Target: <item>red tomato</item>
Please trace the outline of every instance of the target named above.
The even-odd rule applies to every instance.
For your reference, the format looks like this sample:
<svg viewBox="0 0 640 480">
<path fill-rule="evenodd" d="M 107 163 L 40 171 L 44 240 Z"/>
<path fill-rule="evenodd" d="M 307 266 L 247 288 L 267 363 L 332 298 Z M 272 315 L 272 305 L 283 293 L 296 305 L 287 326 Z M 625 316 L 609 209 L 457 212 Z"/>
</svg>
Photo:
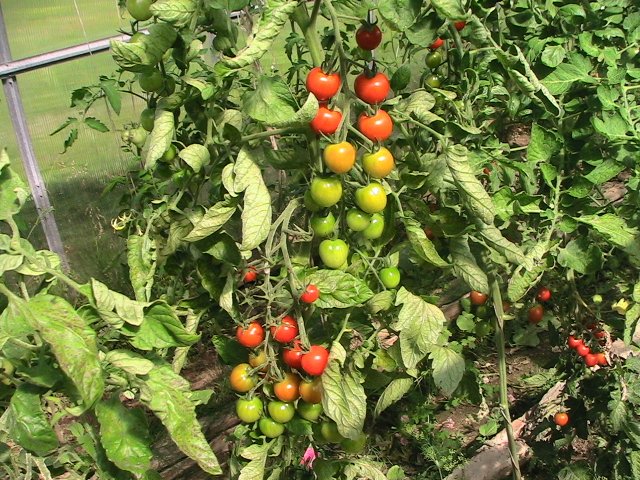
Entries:
<svg viewBox="0 0 640 480">
<path fill-rule="evenodd" d="M 594 337 L 598 339 L 602 339 L 606 337 L 606 332 L 603 330 L 599 330 L 594 333 Z"/>
<path fill-rule="evenodd" d="M 291 316 L 288 315 L 283 318 L 278 326 L 272 326 L 270 330 L 272 336 L 277 342 L 282 343 L 288 343 L 292 341 L 298 334 L 298 325 L 296 320 Z"/>
<path fill-rule="evenodd" d="M 301 295 L 300 300 L 304 303 L 310 304 L 315 302 L 320 296 L 320 292 L 317 286 L 312 284 L 309 284 Z"/>
<path fill-rule="evenodd" d="M 358 119 L 358 128 L 361 132 L 361 133 L 374 142 L 387 140 L 391 135 L 393 131 L 393 121 L 386 111 L 380 109 L 377 113 L 372 116 L 362 113 Z"/>
<path fill-rule="evenodd" d="M 582 357 L 584 357 L 589 354 L 590 354 L 590 348 L 587 346 L 583 344 L 581 344 L 576 348 L 576 352 Z"/>
<path fill-rule="evenodd" d="M 432 50 L 435 50 L 439 48 L 444 44 L 444 40 L 440 38 L 437 38 L 430 46 L 429 48 Z"/>
<path fill-rule="evenodd" d="M 603 352 L 598 352 L 596 355 L 597 360 L 597 364 L 601 366 L 607 366 L 609 363 L 607 359 L 606 354 Z"/>
<path fill-rule="evenodd" d="M 544 309 L 541 305 L 537 304 L 539 305 L 535 305 L 529 309 L 528 314 L 528 321 L 531 323 L 536 324 L 543 320 L 544 313 Z"/>
<path fill-rule="evenodd" d="M 341 83 L 341 78 L 339 73 L 324 73 L 320 67 L 314 67 L 309 73 L 306 80 L 306 86 L 308 91 L 316 96 L 317 99 L 322 102 L 330 99 L 338 93 Z"/>
<path fill-rule="evenodd" d="M 457 31 L 461 31 L 466 26 L 466 22 L 464 21 L 458 21 L 454 23 L 454 27 L 455 27 Z"/>
<path fill-rule="evenodd" d="M 568 338 L 567 343 L 569 347 L 570 348 L 575 350 L 579 346 L 584 344 L 582 340 L 576 338 L 572 335 L 571 334 Z"/>
<path fill-rule="evenodd" d="M 299 394 L 300 376 L 290 372 L 285 374 L 285 377 L 274 385 L 274 395 L 280 400 L 284 402 L 293 402 L 299 398 Z"/>
<path fill-rule="evenodd" d="M 567 413 L 561 412 L 557 412 L 554 417 L 554 421 L 558 426 L 563 427 L 567 425 L 569 421 L 569 417 Z"/>
<path fill-rule="evenodd" d="M 257 279 L 257 270 L 253 267 L 248 267 L 244 275 L 243 280 L 244 283 L 251 283 L 256 281 Z"/>
<path fill-rule="evenodd" d="M 295 340 L 292 348 L 287 348 L 283 349 L 282 355 L 284 363 L 290 367 L 298 370 L 302 370 L 302 366 L 301 361 L 304 354 L 303 350 L 302 350 L 300 341 Z"/>
<path fill-rule="evenodd" d="M 240 344 L 246 347 L 250 348 L 254 348 L 261 344 L 264 340 L 265 336 L 265 332 L 263 327 L 257 322 L 251 322 L 247 327 L 239 326 L 236 331 L 236 337 Z"/>
<path fill-rule="evenodd" d="M 303 355 L 301 362 L 303 370 L 308 374 L 314 376 L 318 376 L 322 374 L 327 366 L 329 354 L 327 349 L 318 345 L 312 345 L 309 352 Z"/>
<path fill-rule="evenodd" d="M 539 288 L 539 289 L 536 296 L 537 300 L 541 302 L 548 302 L 551 298 L 551 291 L 547 287 L 543 286 Z"/>
<path fill-rule="evenodd" d="M 321 106 L 315 118 L 310 123 L 312 130 L 318 134 L 330 135 L 336 132 L 342 120 L 342 113 L 336 110 L 332 110 L 325 106 Z"/>
<path fill-rule="evenodd" d="M 356 41 L 359 47 L 365 50 L 373 50 L 379 46 L 382 40 L 382 33 L 380 29 L 377 25 L 364 24 L 356 31 Z"/>
<path fill-rule="evenodd" d="M 300 397 L 306 402 L 312 404 L 321 404 L 323 389 L 320 377 L 311 381 L 305 380 L 300 384 L 299 389 Z"/>
<path fill-rule="evenodd" d="M 590 353 L 586 355 L 585 354 L 584 359 L 585 363 L 588 367 L 592 367 L 598 364 L 598 359 L 597 355 Z"/>
<path fill-rule="evenodd" d="M 476 291 L 471 291 L 470 294 L 470 300 L 472 304 L 472 305 L 479 306 L 483 305 L 487 302 L 488 296 L 489 295 Z"/>
<path fill-rule="evenodd" d="M 386 75 L 382 73 L 377 73 L 371 77 L 365 72 L 357 76 L 354 85 L 354 89 L 357 96 L 366 103 L 373 104 L 383 103 L 390 91 L 390 82 Z"/>
</svg>

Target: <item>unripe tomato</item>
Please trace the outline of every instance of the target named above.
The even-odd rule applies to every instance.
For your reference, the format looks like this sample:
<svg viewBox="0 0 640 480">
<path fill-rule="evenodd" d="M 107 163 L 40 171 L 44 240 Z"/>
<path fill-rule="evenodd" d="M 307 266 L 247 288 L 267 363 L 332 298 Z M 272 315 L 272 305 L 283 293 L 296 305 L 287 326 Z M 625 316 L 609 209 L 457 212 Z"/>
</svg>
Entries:
<svg viewBox="0 0 640 480">
<path fill-rule="evenodd" d="M 324 240 L 320 243 L 319 250 L 319 254 L 325 266 L 332 269 L 339 269 L 347 260 L 349 252 L 349 246 L 342 239 L 337 239 L 333 240 Z"/>
<path fill-rule="evenodd" d="M 563 412 L 559 412 L 554 415 L 554 420 L 555 424 L 561 427 L 563 427 L 567 425 L 569 421 L 569 417 L 567 413 Z"/>
<path fill-rule="evenodd" d="M 150 10 L 150 7 L 154 0 L 126 0 L 126 7 L 130 15 L 135 19 L 139 21 L 145 21 L 151 18 L 152 14 Z"/>
<path fill-rule="evenodd" d="M 139 31 L 139 32 L 134 33 L 131 37 L 130 36 L 129 43 L 140 43 L 140 44 L 144 42 L 146 35 L 145 33 Z"/>
<path fill-rule="evenodd" d="M 148 108 L 142 111 L 140 117 L 140 124 L 146 131 L 151 132 L 153 129 L 155 121 L 155 110 Z"/>
<path fill-rule="evenodd" d="M 394 158 L 390 151 L 386 147 L 381 147 L 379 150 L 373 153 L 365 154 L 362 159 L 362 165 L 365 172 L 372 177 L 380 179 L 386 177 L 393 169 L 395 165 Z"/>
<path fill-rule="evenodd" d="M 128 132 L 128 142 L 132 143 L 139 148 L 143 148 L 148 136 L 148 132 L 141 127 L 137 128 L 133 129 Z"/>
<path fill-rule="evenodd" d="M 306 79 L 306 88 L 311 93 L 321 102 L 327 101 L 337 94 L 340 88 L 341 82 L 341 77 L 339 73 L 324 73 L 320 67 L 314 67 L 309 73 Z"/>
<path fill-rule="evenodd" d="M 387 140 L 391 135 L 393 131 L 393 121 L 386 111 L 381 109 L 371 117 L 363 112 L 358 119 L 358 128 L 363 135 L 372 141 L 376 142 Z"/>
<path fill-rule="evenodd" d="M 575 350 L 579 346 L 584 344 L 582 340 L 577 338 L 572 335 L 571 334 L 568 338 L 567 343 L 568 347 Z"/>
<path fill-rule="evenodd" d="M 354 84 L 354 89 L 357 96 L 359 98 L 363 101 L 370 104 L 378 104 L 384 102 L 390 90 L 390 83 L 388 77 L 382 73 L 379 72 L 370 78 L 366 73 L 362 73 L 356 77 Z"/>
<path fill-rule="evenodd" d="M 575 349 L 579 356 L 584 357 L 586 357 L 589 353 L 590 355 L 590 348 L 587 346 L 583 344 L 581 344 Z"/>
<path fill-rule="evenodd" d="M 251 283 L 256 281 L 257 279 L 257 271 L 255 267 L 251 266 L 249 267 L 248 267 L 244 274 L 243 278 L 243 282 L 246 283 Z"/>
<path fill-rule="evenodd" d="M 354 454 L 361 453 L 364 449 L 367 440 L 367 436 L 362 432 L 356 439 L 352 439 L 346 438 L 340 442 L 341 446 L 345 452 Z"/>
<path fill-rule="evenodd" d="M 320 378 L 316 378 L 312 380 L 303 380 L 300 384 L 299 389 L 300 397 L 306 402 L 312 404 L 317 404 L 321 403 L 323 390 L 322 384 Z"/>
<path fill-rule="evenodd" d="M 320 376 L 324 371 L 328 362 L 329 353 L 327 349 L 318 345 L 312 345 L 308 353 L 304 354 L 301 361 L 303 370 L 308 374 L 314 376 Z"/>
<path fill-rule="evenodd" d="M 320 426 L 320 432 L 325 441 L 331 443 L 338 443 L 345 439 L 338 431 L 336 423 L 332 421 L 324 421 Z"/>
<path fill-rule="evenodd" d="M 169 147 L 162 156 L 160 160 L 166 163 L 169 163 L 173 161 L 176 157 L 178 153 L 177 147 L 173 144 L 169 146 Z"/>
<path fill-rule="evenodd" d="M 335 144 L 328 145 L 323 152 L 323 159 L 326 166 L 333 172 L 339 174 L 347 173 L 354 166 L 356 159 L 356 148 L 350 143 L 345 141 Z"/>
<path fill-rule="evenodd" d="M 322 413 L 323 412 L 323 408 L 321 404 L 313 404 L 303 401 L 299 401 L 296 409 L 300 417 L 308 421 L 312 422 L 316 422 Z"/>
<path fill-rule="evenodd" d="M 336 204 L 341 199 L 343 190 L 342 188 L 342 184 L 339 178 L 335 177 L 316 177 L 312 181 L 310 187 L 311 197 L 316 204 L 324 208 L 330 207 Z"/>
<path fill-rule="evenodd" d="M 470 298 L 472 305 L 476 306 L 485 305 L 488 299 L 488 295 L 485 294 L 474 290 L 470 292 Z"/>
<path fill-rule="evenodd" d="M 259 369 L 264 372 L 268 370 L 268 359 L 265 350 L 261 349 L 262 350 L 252 352 L 249 354 L 248 361 L 251 367 L 255 369 Z"/>
<path fill-rule="evenodd" d="M 478 337 L 484 337 L 488 335 L 492 332 L 493 328 L 490 322 L 488 321 L 481 321 L 475 324 L 475 332 Z"/>
<path fill-rule="evenodd" d="M 370 215 L 360 210 L 355 208 L 351 208 L 347 213 L 346 218 L 347 224 L 350 229 L 356 232 L 359 232 L 364 230 L 369 226 L 371 219 Z"/>
<path fill-rule="evenodd" d="M 230 383 L 233 390 L 240 393 L 246 393 L 255 387 L 257 383 L 256 378 L 251 374 L 252 368 L 249 364 L 245 363 L 235 365 L 230 375 Z"/>
<path fill-rule="evenodd" d="M 357 206 L 366 213 L 377 213 L 383 211 L 387 204 L 387 195 L 382 185 L 376 182 L 372 182 L 366 186 L 358 189 L 355 194 L 355 201 Z"/>
<path fill-rule="evenodd" d="M 434 69 L 440 66 L 443 62 L 443 57 L 441 53 L 437 51 L 431 51 L 425 58 L 425 62 L 426 64 L 429 68 Z"/>
<path fill-rule="evenodd" d="M 547 287 L 543 286 L 539 288 L 539 289 L 536 296 L 537 300 L 541 302 L 548 302 L 551 298 L 551 291 Z"/>
<path fill-rule="evenodd" d="M 603 297 L 599 294 L 595 294 L 594 296 L 593 294 L 592 300 L 594 303 L 595 304 L 601 304 L 603 301 Z"/>
<path fill-rule="evenodd" d="M 272 326 L 270 330 L 272 336 L 277 342 L 285 344 L 293 341 L 298 334 L 298 324 L 296 320 L 291 316 L 288 315 L 283 318 L 278 326 Z"/>
<path fill-rule="evenodd" d="M 330 212 L 324 217 L 313 215 L 310 220 L 311 227 L 315 235 L 319 237 L 327 237 L 331 235 L 334 231 L 336 222 L 335 218 L 331 212 Z"/>
<path fill-rule="evenodd" d="M 293 402 L 299 398 L 299 391 L 300 377 L 294 373 L 288 372 L 282 380 L 276 383 L 273 387 L 275 396 L 280 400 L 284 402 Z"/>
<path fill-rule="evenodd" d="M 544 312 L 544 308 L 540 305 L 539 304 L 530 308 L 528 312 L 528 321 L 533 324 L 536 324 L 543 320 Z"/>
<path fill-rule="evenodd" d="M 171 77 L 166 77 L 164 80 L 163 85 L 161 89 L 158 93 L 160 96 L 168 96 L 172 95 L 175 91 L 176 84 L 174 79 Z"/>
<path fill-rule="evenodd" d="M 319 211 L 323 208 L 314 201 L 312 196 L 310 190 L 307 190 L 304 195 L 304 204 L 306 208 L 310 211 L 315 213 Z"/>
<path fill-rule="evenodd" d="M 268 403 L 267 408 L 268 412 L 272 419 L 279 423 L 283 424 L 288 422 L 294 417 L 295 413 L 295 408 L 293 404 L 289 402 L 273 401 Z"/>
<path fill-rule="evenodd" d="M 153 70 L 140 74 L 139 79 L 140 88 L 146 92 L 156 92 L 160 91 L 163 87 L 164 83 L 164 78 L 161 72 L 157 69 L 153 69 Z"/>
<path fill-rule="evenodd" d="M 248 423 L 253 423 L 259 420 L 263 413 L 263 403 L 261 399 L 257 397 L 254 397 L 250 399 L 241 398 L 236 401 L 236 412 L 241 421 Z"/>
<path fill-rule="evenodd" d="M 592 367 L 598 364 L 598 359 L 597 355 L 590 353 L 586 355 L 585 354 L 584 359 L 585 363 L 588 367 Z"/>
<path fill-rule="evenodd" d="M 440 38 L 438 38 L 428 47 L 432 50 L 435 50 L 439 48 L 444 44 L 444 40 Z"/>
<path fill-rule="evenodd" d="M 254 348 L 261 344 L 264 340 L 265 336 L 264 328 L 257 322 L 251 322 L 248 326 L 244 327 L 242 326 L 238 326 L 236 332 L 236 336 L 239 343 L 244 346 L 250 348 Z"/>
<path fill-rule="evenodd" d="M 384 286 L 391 289 L 395 288 L 399 285 L 401 277 L 399 271 L 397 267 L 385 267 L 380 272 L 380 278 Z"/>
<path fill-rule="evenodd" d="M 284 363 L 290 367 L 298 370 L 302 370 L 301 360 L 304 353 L 301 347 L 300 341 L 295 340 L 292 348 L 287 348 L 283 349 L 282 355 Z"/>
<path fill-rule="evenodd" d="M 356 42 L 358 46 L 364 50 L 368 50 L 369 51 L 373 50 L 379 46 L 382 40 L 382 33 L 380 29 L 377 25 L 364 24 L 359 27 L 356 33 Z"/>
<path fill-rule="evenodd" d="M 435 74 L 432 74 L 427 76 L 426 80 L 426 84 L 431 87 L 434 88 L 439 88 L 442 84 L 442 79 L 439 75 Z"/>
<path fill-rule="evenodd" d="M 320 297 L 320 292 L 317 286 L 312 284 L 309 284 L 301 295 L 300 298 L 301 302 L 309 304 L 313 303 Z"/>
<path fill-rule="evenodd" d="M 362 231 L 363 237 L 369 240 L 374 240 L 379 238 L 383 235 L 385 225 L 384 216 L 379 213 L 375 213 L 371 215 L 369 226 Z"/>
<path fill-rule="evenodd" d="M 258 426 L 261 432 L 268 438 L 276 438 L 280 436 L 284 433 L 285 429 L 284 425 L 279 423 L 268 417 L 264 417 L 260 419 Z"/>
<path fill-rule="evenodd" d="M 342 113 L 336 110 L 332 110 L 325 106 L 320 106 L 315 118 L 310 123 L 312 130 L 318 134 L 331 135 L 337 131 L 342 120 Z"/>
<path fill-rule="evenodd" d="M 466 26 L 466 22 L 464 21 L 458 21 L 454 23 L 454 26 L 457 31 L 461 31 Z"/>
</svg>

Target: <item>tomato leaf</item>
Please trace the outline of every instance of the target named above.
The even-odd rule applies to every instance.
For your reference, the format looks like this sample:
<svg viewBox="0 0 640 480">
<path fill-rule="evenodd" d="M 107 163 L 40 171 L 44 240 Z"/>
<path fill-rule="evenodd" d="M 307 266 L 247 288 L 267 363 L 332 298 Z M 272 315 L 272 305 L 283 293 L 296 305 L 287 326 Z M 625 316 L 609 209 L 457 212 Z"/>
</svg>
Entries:
<svg viewBox="0 0 640 480">
<path fill-rule="evenodd" d="M 126 350 L 118 349 L 116 350 L 112 350 L 106 353 L 105 360 L 112 365 L 123 370 L 128 373 L 134 375 L 147 375 L 154 367 L 153 362 L 136 353 Z"/>
<path fill-rule="evenodd" d="M 630 227 L 622 218 L 610 213 L 602 215 L 583 215 L 574 219 L 579 222 L 590 225 L 606 239 L 610 243 L 621 248 L 631 256 L 636 262 L 640 261 L 640 233 L 636 227 Z"/>
<path fill-rule="evenodd" d="M 528 161 L 536 163 L 546 163 L 559 151 L 560 145 L 556 135 L 535 123 L 532 127 L 531 135 L 529 144 L 527 148 L 527 157 Z"/>
<path fill-rule="evenodd" d="M 175 133 L 174 117 L 173 112 L 156 109 L 154 127 L 147 141 L 148 148 L 145 159 L 145 168 L 150 169 L 154 167 L 158 161 L 170 147 Z"/>
<path fill-rule="evenodd" d="M 197 173 L 205 166 L 210 163 L 210 155 L 209 151 L 205 146 L 197 144 L 193 144 L 180 151 L 179 156 L 186 163 Z"/>
<path fill-rule="evenodd" d="M 54 430 L 49 423 L 41 405 L 41 397 L 36 388 L 27 384 L 22 384 L 12 395 L 5 417 L 6 426 L 9 437 L 25 449 L 43 457 L 52 450 L 58 447 L 58 440 Z"/>
<path fill-rule="evenodd" d="M 257 121 L 270 125 L 279 124 L 285 125 L 296 115 L 296 102 L 287 84 L 279 76 L 262 76 L 259 80 L 255 91 L 249 91 L 243 97 L 243 104 L 245 112 L 252 118 Z M 317 98 L 316 100 L 316 107 L 305 116 L 313 115 L 307 122 L 311 120 L 317 111 Z M 310 106 L 313 107 L 313 101 Z"/>
<path fill-rule="evenodd" d="M 110 290 L 107 286 L 92 278 L 91 286 L 96 308 L 101 317 L 107 322 L 112 325 L 124 322 L 138 327 L 144 321 L 144 309 L 148 303 L 137 302 L 124 295 L 114 291 Z"/>
<path fill-rule="evenodd" d="M 346 479 L 358 479 L 365 478 L 368 480 L 387 480 L 387 478 L 380 469 L 384 466 L 364 459 L 354 459 L 344 467 L 344 474 Z"/>
<path fill-rule="evenodd" d="M 265 122 L 268 126 L 279 128 L 297 126 L 306 126 L 310 122 L 311 122 L 318 112 L 319 104 L 317 98 L 312 94 L 309 95 L 303 106 L 296 112 L 288 118 L 278 121 L 272 119 Z"/>
<path fill-rule="evenodd" d="M 9 156 L 4 148 L 0 153 L 0 220 L 5 220 L 18 213 L 29 196 L 29 192 L 26 187 L 23 181 L 18 177 L 10 166 Z"/>
<path fill-rule="evenodd" d="M 526 269 L 531 270 L 534 266 L 533 260 L 526 257 L 520 248 L 515 244 L 505 238 L 504 237 L 499 229 L 493 225 L 481 224 L 478 229 L 479 234 L 485 242 L 488 247 L 495 250 L 506 258 L 510 262 L 516 265 L 523 265 Z"/>
<path fill-rule="evenodd" d="M 446 267 L 450 265 L 447 262 L 441 258 L 432 242 L 429 239 L 421 226 L 416 220 L 409 218 L 405 218 L 404 221 L 406 232 L 410 243 L 417 255 L 424 260 L 438 267 Z"/>
<path fill-rule="evenodd" d="M 464 20 L 467 16 L 463 6 L 461 0 L 431 0 L 431 5 L 435 8 L 441 18 L 442 17 L 451 20 Z"/>
<path fill-rule="evenodd" d="M 208 209 L 205 213 L 195 224 L 190 232 L 182 239 L 187 242 L 195 242 L 203 239 L 211 235 L 216 232 L 228 222 L 236 211 L 236 205 L 232 202 L 224 200 L 217 203 Z"/>
<path fill-rule="evenodd" d="M 374 412 L 374 416 L 379 416 L 382 412 L 402 398 L 412 387 L 414 383 L 413 379 L 409 377 L 393 379 L 385 388 L 378 400 Z"/>
<path fill-rule="evenodd" d="M 366 396 L 362 382 L 361 374 L 356 371 L 342 371 L 339 362 L 331 360 L 321 378 L 323 389 L 322 403 L 325 413 L 336 422 L 339 433 L 346 438 L 356 439 L 362 432 L 366 415 Z"/>
<path fill-rule="evenodd" d="M 418 17 L 422 4 L 422 0 L 387 0 L 378 3 L 378 13 L 388 25 L 397 31 L 403 31 L 413 25 Z"/>
<path fill-rule="evenodd" d="M 314 304 L 319 308 L 348 308 L 363 304 L 373 296 L 373 293 L 366 283 L 350 274 L 337 270 L 319 270 L 306 276 L 304 280 L 306 284 L 313 284 L 317 286 L 320 292 L 320 297 Z"/>
<path fill-rule="evenodd" d="M 159 20 L 178 26 L 188 25 L 198 6 L 196 0 L 158 0 L 151 4 L 150 9 L 153 15 Z"/>
<path fill-rule="evenodd" d="M 581 237 L 567 243 L 566 247 L 560 250 L 557 256 L 558 263 L 566 268 L 570 268 L 581 274 L 588 274 L 597 272 L 601 269 L 603 262 L 603 256 L 602 252 L 598 246 L 585 237 Z"/>
<path fill-rule="evenodd" d="M 147 235 L 140 235 L 132 234 L 127 239 L 127 262 L 129 269 L 129 275 L 130 281 L 135 293 L 136 300 L 139 302 L 148 302 L 151 297 L 151 289 L 154 283 L 154 277 L 156 270 L 157 253 L 156 246 L 156 242 Z"/>
<path fill-rule="evenodd" d="M 487 275 L 478 265 L 469 247 L 468 240 L 468 236 L 463 236 L 452 238 L 450 244 L 450 250 L 453 262 L 453 271 L 459 277 L 468 285 L 471 290 L 475 290 L 481 292 L 489 292 L 489 285 Z"/>
<path fill-rule="evenodd" d="M 454 392 L 462 379 L 465 369 L 465 361 L 463 356 L 451 348 L 436 346 L 429 356 L 432 362 L 434 382 L 444 395 L 449 396 Z"/>
</svg>

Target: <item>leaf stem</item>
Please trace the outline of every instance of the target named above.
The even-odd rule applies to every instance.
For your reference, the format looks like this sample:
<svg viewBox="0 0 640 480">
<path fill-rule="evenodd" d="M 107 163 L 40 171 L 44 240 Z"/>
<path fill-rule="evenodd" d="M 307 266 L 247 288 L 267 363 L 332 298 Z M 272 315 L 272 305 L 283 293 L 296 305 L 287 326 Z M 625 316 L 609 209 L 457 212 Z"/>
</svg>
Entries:
<svg viewBox="0 0 640 480">
<path fill-rule="evenodd" d="M 299 127 L 286 127 L 284 128 L 268 130 L 249 135 L 242 137 L 240 141 L 244 143 L 254 140 L 256 140 L 271 137 L 271 136 L 287 134 L 292 133 L 302 133 L 303 130 Z"/>
</svg>

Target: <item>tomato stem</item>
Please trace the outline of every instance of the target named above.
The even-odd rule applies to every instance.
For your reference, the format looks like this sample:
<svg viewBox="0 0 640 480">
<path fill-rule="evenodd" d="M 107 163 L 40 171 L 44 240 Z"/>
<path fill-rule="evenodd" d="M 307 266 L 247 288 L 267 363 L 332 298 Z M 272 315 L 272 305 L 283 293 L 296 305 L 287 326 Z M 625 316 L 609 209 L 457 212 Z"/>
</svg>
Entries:
<svg viewBox="0 0 640 480">
<path fill-rule="evenodd" d="M 319 67 L 323 61 L 324 53 L 319 36 L 316 29 L 316 21 L 321 0 L 315 0 L 311 17 L 309 17 L 305 2 L 301 4 L 294 12 L 292 17 L 302 30 L 314 65 Z"/>
</svg>

